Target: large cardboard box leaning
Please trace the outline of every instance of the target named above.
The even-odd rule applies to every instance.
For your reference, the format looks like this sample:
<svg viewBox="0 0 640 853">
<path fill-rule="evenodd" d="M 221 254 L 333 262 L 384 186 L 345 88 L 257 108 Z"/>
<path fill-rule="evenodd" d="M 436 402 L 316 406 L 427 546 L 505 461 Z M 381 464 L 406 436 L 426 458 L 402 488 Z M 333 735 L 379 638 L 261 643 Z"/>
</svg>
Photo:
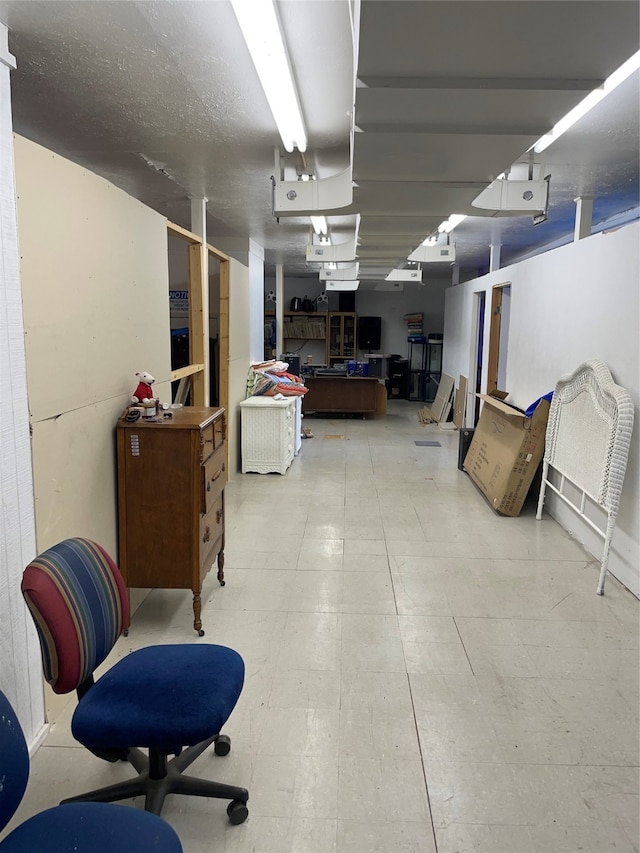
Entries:
<svg viewBox="0 0 640 853">
<path fill-rule="evenodd" d="M 532 481 L 543 455 L 549 407 L 549 401 L 541 400 L 530 418 L 496 397 L 478 394 L 484 405 L 470 446 L 464 461 L 464 468 L 497 512 L 507 516 L 518 516 Z"/>
</svg>

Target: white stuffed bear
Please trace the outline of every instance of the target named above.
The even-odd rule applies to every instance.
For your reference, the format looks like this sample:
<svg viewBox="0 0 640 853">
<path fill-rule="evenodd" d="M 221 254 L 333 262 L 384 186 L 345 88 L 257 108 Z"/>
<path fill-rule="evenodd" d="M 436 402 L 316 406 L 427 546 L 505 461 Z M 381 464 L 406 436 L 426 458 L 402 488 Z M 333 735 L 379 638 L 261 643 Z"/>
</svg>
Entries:
<svg viewBox="0 0 640 853">
<path fill-rule="evenodd" d="M 136 372 L 135 376 L 138 378 L 138 385 L 131 397 L 131 402 L 134 404 L 148 404 L 154 401 L 153 391 L 152 386 L 155 381 L 155 378 L 147 372 Z"/>
</svg>

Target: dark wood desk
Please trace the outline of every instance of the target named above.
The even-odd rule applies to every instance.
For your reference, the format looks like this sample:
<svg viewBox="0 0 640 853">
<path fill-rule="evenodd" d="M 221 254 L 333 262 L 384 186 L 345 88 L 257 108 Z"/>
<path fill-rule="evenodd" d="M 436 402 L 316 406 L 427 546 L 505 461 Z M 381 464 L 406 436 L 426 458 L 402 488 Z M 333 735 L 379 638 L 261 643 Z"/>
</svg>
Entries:
<svg viewBox="0 0 640 853">
<path fill-rule="evenodd" d="M 310 389 L 303 398 L 302 412 L 335 413 L 375 413 L 377 409 L 377 399 L 379 380 L 374 377 L 340 377 L 317 376 L 305 378 L 305 385 Z"/>
</svg>

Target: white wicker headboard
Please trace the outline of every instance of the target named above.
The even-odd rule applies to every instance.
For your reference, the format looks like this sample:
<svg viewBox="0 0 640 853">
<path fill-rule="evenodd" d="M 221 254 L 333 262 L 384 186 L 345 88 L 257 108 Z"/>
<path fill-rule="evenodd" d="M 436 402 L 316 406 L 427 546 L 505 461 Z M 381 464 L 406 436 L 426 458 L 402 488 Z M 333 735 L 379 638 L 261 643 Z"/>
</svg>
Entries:
<svg viewBox="0 0 640 853">
<path fill-rule="evenodd" d="M 573 374 L 561 378 L 556 385 L 551 404 L 547 428 L 544 460 L 551 466 L 570 480 L 607 511 L 613 521 L 617 513 L 633 428 L 634 406 L 630 394 L 623 388 L 615 384 L 606 365 L 598 361 L 588 361 L 579 366 Z"/>
</svg>

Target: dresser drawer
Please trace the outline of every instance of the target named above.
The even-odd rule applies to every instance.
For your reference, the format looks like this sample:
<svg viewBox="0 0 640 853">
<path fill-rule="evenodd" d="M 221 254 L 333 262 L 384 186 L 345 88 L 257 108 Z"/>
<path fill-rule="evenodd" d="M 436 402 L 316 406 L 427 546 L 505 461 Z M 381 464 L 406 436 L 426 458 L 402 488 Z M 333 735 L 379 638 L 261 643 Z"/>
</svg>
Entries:
<svg viewBox="0 0 640 853">
<path fill-rule="evenodd" d="M 215 449 L 214 430 L 214 422 L 203 429 L 200 434 L 200 459 L 201 463 L 208 459 Z"/>
<path fill-rule="evenodd" d="M 202 564 L 204 558 L 209 552 L 218 539 L 222 536 L 224 528 L 223 498 L 221 493 L 213 503 L 208 513 L 200 517 L 200 563 Z"/>
<path fill-rule="evenodd" d="M 207 459 L 202 467 L 202 485 L 201 512 L 207 515 L 212 508 L 216 500 L 222 492 L 227 482 L 226 457 L 225 446 L 223 445 L 218 449 Z"/>
</svg>

